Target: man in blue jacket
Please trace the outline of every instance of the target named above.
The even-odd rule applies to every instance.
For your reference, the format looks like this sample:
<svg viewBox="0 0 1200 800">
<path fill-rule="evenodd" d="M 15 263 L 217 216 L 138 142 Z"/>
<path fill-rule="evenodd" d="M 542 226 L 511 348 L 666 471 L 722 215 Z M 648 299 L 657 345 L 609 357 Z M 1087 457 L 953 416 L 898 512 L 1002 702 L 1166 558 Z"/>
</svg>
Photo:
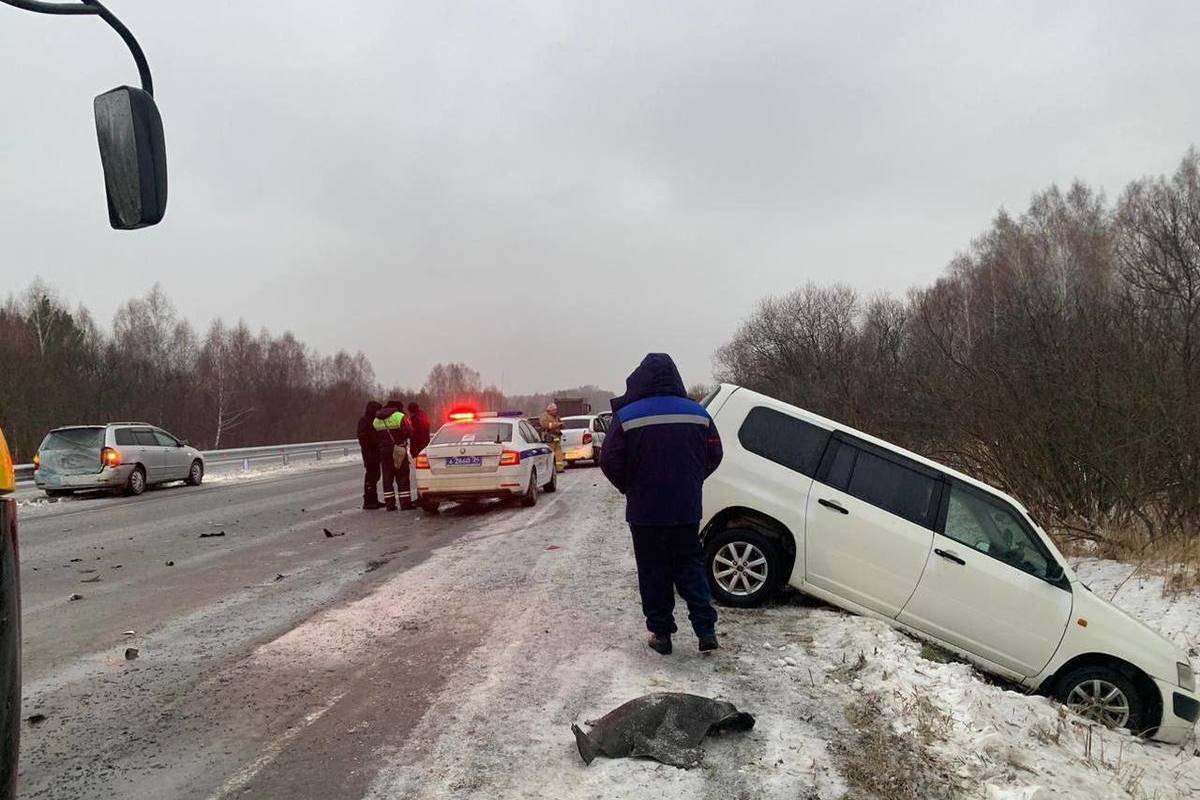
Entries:
<svg viewBox="0 0 1200 800">
<path fill-rule="evenodd" d="M 650 353 L 627 379 L 625 396 L 612 399 L 614 416 L 602 450 L 601 467 L 608 480 L 626 497 L 626 518 L 631 528 L 644 615 L 651 635 L 647 645 L 664 656 L 672 651 L 671 635 L 677 630 L 673 615 L 675 589 L 685 600 L 701 652 L 718 649 L 715 628 L 717 619 L 704 569 L 702 548 L 699 538 L 703 482 L 720 464 L 723 448 L 715 425 L 705 408 L 688 398 L 678 369 L 668 354 Z"/>
</svg>

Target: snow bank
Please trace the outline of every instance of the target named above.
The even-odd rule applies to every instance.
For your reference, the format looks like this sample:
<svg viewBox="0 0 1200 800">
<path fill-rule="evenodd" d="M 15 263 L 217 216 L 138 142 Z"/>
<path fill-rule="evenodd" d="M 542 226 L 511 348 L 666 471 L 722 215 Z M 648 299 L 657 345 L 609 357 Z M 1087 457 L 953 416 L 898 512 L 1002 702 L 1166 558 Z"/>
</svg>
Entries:
<svg viewBox="0 0 1200 800">
<path fill-rule="evenodd" d="M 677 636 L 675 654 L 665 659 L 645 648 L 633 563 L 618 496 L 589 477 L 573 477 L 531 517 L 509 516 L 395 578 L 356 608 L 329 614 L 324 637 L 299 631 L 263 649 L 259 657 L 286 659 L 322 652 L 357 621 L 358 636 L 402 635 L 403 624 L 436 609 L 460 607 L 482 642 L 455 670 L 403 748 L 383 754 L 386 762 L 368 798 L 651 798 L 703 796 L 770 798 L 833 798 L 871 795 L 871 781 L 889 781 L 888 796 L 1015 798 L 1079 797 L 1100 798 L 1186 797 L 1200 795 L 1200 761 L 1185 750 L 1145 742 L 1092 726 L 1049 700 L 996 686 L 962 663 L 937 663 L 922 658 L 920 645 L 885 625 L 790 596 L 777 606 L 760 610 L 722 609 L 722 650 L 711 658 L 698 655 L 690 632 Z M 576 753 L 569 726 L 599 717 L 623 702 L 649 691 L 688 691 L 730 701 L 758 718 L 754 731 L 707 740 L 705 764 L 689 772 L 647 761 L 599 759 L 587 768 Z M 1185 611 L 1167 610 L 1161 618 L 1189 626 Z"/>
</svg>

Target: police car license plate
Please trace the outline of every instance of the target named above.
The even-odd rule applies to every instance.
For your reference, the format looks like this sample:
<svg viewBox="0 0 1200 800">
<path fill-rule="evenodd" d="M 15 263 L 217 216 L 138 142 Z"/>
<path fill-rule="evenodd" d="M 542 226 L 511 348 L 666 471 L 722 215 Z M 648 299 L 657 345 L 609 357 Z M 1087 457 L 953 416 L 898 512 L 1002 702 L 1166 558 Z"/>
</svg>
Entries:
<svg viewBox="0 0 1200 800">
<path fill-rule="evenodd" d="M 448 467 L 461 466 L 482 466 L 482 456 L 463 456 L 461 457 L 449 457 L 445 460 Z"/>
</svg>

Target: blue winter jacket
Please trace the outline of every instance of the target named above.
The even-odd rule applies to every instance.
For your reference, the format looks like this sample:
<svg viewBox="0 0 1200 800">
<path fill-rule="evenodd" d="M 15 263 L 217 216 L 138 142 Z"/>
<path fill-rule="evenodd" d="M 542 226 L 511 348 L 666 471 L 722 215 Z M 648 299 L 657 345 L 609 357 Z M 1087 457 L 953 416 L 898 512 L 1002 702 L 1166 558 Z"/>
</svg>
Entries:
<svg viewBox="0 0 1200 800">
<path fill-rule="evenodd" d="M 704 480 L 721 464 L 722 448 L 715 424 L 702 406 L 688 398 L 681 377 L 672 359 L 667 354 L 651 353 L 627 379 L 625 395 L 612 400 L 614 416 L 602 448 L 601 467 L 606 476 L 626 497 L 626 517 L 628 522 L 639 525 L 680 525 L 699 522 L 702 515 L 702 487 Z"/>
</svg>

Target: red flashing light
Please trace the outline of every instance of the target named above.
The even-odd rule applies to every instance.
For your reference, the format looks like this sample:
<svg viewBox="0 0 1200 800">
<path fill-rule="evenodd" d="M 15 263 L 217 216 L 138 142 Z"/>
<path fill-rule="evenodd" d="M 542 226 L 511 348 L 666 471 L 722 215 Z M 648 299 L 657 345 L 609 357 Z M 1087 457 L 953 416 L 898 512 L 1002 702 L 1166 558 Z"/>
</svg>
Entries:
<svg viewBox="0 0 1200 800">
<path fill-rule="evenodd" d="M 453 422 L 457 422 L 470 421 L 474 420 L 476 416 L 474 412 L 453 412 L 448 415 L 448 419 Z"/>
</svg>

